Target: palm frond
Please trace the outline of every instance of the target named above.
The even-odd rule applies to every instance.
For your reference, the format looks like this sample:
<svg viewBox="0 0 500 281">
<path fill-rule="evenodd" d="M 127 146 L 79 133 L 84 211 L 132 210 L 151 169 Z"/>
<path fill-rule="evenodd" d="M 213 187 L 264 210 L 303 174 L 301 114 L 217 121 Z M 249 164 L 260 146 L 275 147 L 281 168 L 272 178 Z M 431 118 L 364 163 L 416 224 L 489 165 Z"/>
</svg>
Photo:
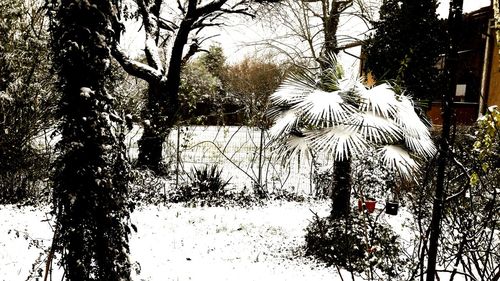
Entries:
<svg viewBox="0 0 500 281">
<path fill-rule="evenodd" d="M 386 118 L 390 118 L 396 114 L 396 109 L 399 103 L 399 102 L 396 98 L 395 93 L 389 84 L 384 83 L 369 89 L 365 89 L 358 92 L 361 98 L 360 110 L 366 112 L 370 111 Z"/>
<path fill-rule="evenodd" d="M 363 136 L 355 130 L 347 126 L 340 125 L 338 126 L 330 127 L 315 131 L 310 132 L 306 134 L 306 138 L 311 142 L 311 145 L 314 150 L 323 151 L 327 153 L 333 153 L 335 160 L 343 160 L 347 159 L 352 155 L 359 155 L 368 148 L 368 144 Z"/>
<path fill-rule="evenodd" d="M 414 137 L 418 137 L 423 135 L 430 136 L 429 131 L 427 127 L 415 111 L 412 101 L 408 97 L 404 96 L 400 96 L 400 101 L 397 107 L 397 112 L 395 116 L 395 120 L 402 128 L 404 134 L 409 135 Z"/>
<path fill-rule="evenodd" d="M 355 110 L 353 106 L 346 104 L 338 92 L 326 92 L 318 89 L 308 94 L 300 103 L 292 107 L 296 110 L 304 113 L 304 121 L 315 126 L 323 124 L 327 126 L 330 124 L 337 124 L 347 119 Z"/>
<path fill-rule="evenodd" d="M 412 135 L 407 135 L 404 137 L 405 143 L 405 145 L 413 152 L 418 155 L 422 157 L 429 158 L 435 155 L 437 151 L 437 149 L 434 143 L 430 137 L 431 136 L 421 135 L 416 137 Z"/>
<path fill-rule="evenodd" d="M 354 127 L 368 140 L 372 142 L 379 143 L 391 143 L 402 139 L 402 132 L 399 126 L 390 119 L 382 117 L 370 111 L 367 112 L 362 112 L 357 114 L 353 114 L 349 122 L 350 126 Z"/>
<path fill-rule="evenodd" d="M 286 81 L 272 94 L 271 94 L 269 98 L 272 105 L 277 106 L 290 106 L 294 105 L 302 100 L 306 95 L 314 90 L 315 88 L 293 83 L 295 81 Z"/>
<path fill-rule="evenodd" d="M 386 83 L 367 89 L 359 77 L 345 77 L 341 67 L 337 63 L 335 57 L 331 56 L 326 59 L 322 66 L 328 66 L 321 73 L 307 72 L 292 74 L 270 98 L 271 104 L 268 115 L 274 120 L 274 124 L 270 129 L 271 141 L 270 146 L 277 157 L 287 161 L 298 156 L 309 157 L 312 151 L 321 151 L 333 156 L 335 160 L 344 160 L 354 156 L 359 156 L 369 148 L 376 149 L 383 163 L 390 169 L 397 171 L 404 178 L 409 179 L 418 171 L 420 158 L 431 157 L 437 152 L 428 128 L 416 112 L 410 98 L 396 93 L 393 87 Z"/>
<path fill-rule="evenodd" d="M 412 175 L 414 175 L 418 170 L 420 166 L 411 156 L 405 149 L 400 146 L 394 145 L 387 145 L 378 149 L 377 152 L 380 156 L 380 158 L 386 167 L 393 170 L 399 172 L 400 176 L 406 179 L 412 179 Z"/>
<path fill-rule="evenodd" d="M 287 134 L 295 127 L 296 127 L 298 120 L 298 114 L 295 110 L 291 109 L 286 111 L 279 115 L 279 117 L 275 118 L 273 126 L 269 129 L 269 133 L 272 140 L 273 139 L 279 138 L 286 134 Z"/>
<path fill-rule="evenodd" d="M 308 142 L 305 137 L 302 137 L 293 135 L 289 135 L 280 141 L 275 142 L 270 145 L 270 149 L 273 153 L 273 157 L 278 160 L 283 164 L 289 163 L 297 158 L 311 159 L 311 149 Z"/>
<path fill-rule="evenodd" d="M 353 73 L 350 77 L 341 79 L 336 83 L 338 83 L 339 91 L 344 92 L 358 92 L 366 89 L 366 88 L 363 83 L 364 81 L 363 77 L 357 76 L 356 77 Z"/>
<path fill-rule="evenodd" d="M 313 73 L 302 71 L 304 72 L 291 73 L 283 82 L 273 94 L 271 94 L 270 99 L 271 103 L 275 105 L 284 105 L 282 104 L 292 105 L 299 101 L 307 94 L 313 91 L 317 88 L 317 82 L 315 77 Z"/>
</svg>

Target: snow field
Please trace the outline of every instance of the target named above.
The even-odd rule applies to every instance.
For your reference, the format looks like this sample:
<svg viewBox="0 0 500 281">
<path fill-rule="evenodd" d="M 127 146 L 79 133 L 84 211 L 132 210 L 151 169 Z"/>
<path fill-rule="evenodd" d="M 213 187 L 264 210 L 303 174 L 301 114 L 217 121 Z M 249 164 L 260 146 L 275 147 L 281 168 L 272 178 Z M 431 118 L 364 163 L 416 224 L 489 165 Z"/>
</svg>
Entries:
<svg viewBox="0 0 500 281">
<path fill-rule="evenodd" d="M 334 269 L 325 267 L 307 258 L 302 257 L 301 247 L 303 244 L 304 230 L 312 215 L 311 210 L 322 215 L 328 214 L 328 202 L 303 203 L 285 202 L 275 202 L 270 205 L 248 209 L 242 208 L 225 209 L 221 207 L 187 208 L 177 204 L 159 207 L 151 206 L 136 210 L 132 215 L 131 221 L 138 227 L 138 231 L 130 236 L 131 260 L 134 265 L 133 280 L 140 281 L 191 280 L 332 280 L 337 274 Z M 46 257 L 38 247 L 29 247 L 30 241 L 39 240 L 44 250 L 50 246 L 52 235 L 50 224 L 52 220 L 46 221 L 48 208 L 20 208 L 11 205 L 0 207 L 0 221 L 2 225 L 0 236 L 0 281 L 26 281 L 32 267 L 40 255 L 42 262 Z M 61 280 L 61 269 L 54 263 L 53 280 Z M 45 268 L 45 263 L 39 262 L 35 266 Z M 14 234 L 19 231 L 20 237 Z"/>
</svg>

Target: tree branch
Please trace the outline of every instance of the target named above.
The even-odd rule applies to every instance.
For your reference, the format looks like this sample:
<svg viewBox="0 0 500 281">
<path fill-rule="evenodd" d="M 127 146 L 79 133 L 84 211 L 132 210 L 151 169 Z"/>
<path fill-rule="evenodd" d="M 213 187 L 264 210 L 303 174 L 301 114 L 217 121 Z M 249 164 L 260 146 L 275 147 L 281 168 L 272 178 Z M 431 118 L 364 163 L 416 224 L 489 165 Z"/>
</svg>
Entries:
<svg viewBox="0 0 500 281">
<path fill-rule="evenodd" d="M 154 68 L 163 73 L 163 68 L 162 63 L 160 57 L 159 50 L 157 46 L 159 37 L 159 23 L 160 19 L 159 17 L 161 1 L 160 0 L 156 0 L 153 5 L 147 5 L 144 0 L 137 0 L 137 2 L 143 21 L 145 32 L 145 47 L 144 51 L 149 65 Z"/>
<path fill-rule="evenodd" d="M 199 51 L 199 44 L 196 39 L 190 46 L 188 51 L 183 58 L 181 63 L 183 67 L 187 62 L 193 55 Z"/>
<path fill-rule="evenodd" d="M 467 192 L 466 191 L 470 189 L 470 183 L 471 182 L 467 181 L 466 185 L 463 189 L 452 195 L 448 196 L 445 200 L 446 201 L 450 201 L 463 194 Z M 465 175 L 466 175 L 467 179 L 469 179 L 471 178 L 469 173 L 463 164 L 461 162 L 460 163 L 456 157 L 451 157 L 453 158 L 453 162 L 460 168 Z"/>
<path fill-rule="evenodd" d="M 123 50 L 121 50 L 119 46 L 114 46 L 111 51 L 113 56 L 123 68 L 129 74 L 149 82 L 157 81 L 161 79 L 162 74 L 159 70 L 155 69 L 150 66 L 131 59 L 128 56 Z"/>
</svg>

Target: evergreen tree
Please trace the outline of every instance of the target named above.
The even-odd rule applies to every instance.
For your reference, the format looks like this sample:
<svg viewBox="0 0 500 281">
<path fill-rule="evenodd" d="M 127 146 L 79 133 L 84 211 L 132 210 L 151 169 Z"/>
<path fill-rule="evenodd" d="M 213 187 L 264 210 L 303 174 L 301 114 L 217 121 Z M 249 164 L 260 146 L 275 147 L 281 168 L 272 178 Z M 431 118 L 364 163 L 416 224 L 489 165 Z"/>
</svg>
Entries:
<svg viewBox="0 0 500 281">
<path fill-rule="evenodd" d="M 374 25 L 376 32 L 369 40 L 365 50 L 367 58 L 365 68 L 378 80 L 394 80 L 406 89 L 408 93 L 416 99 L 431 99 L 437 96 L 438 76 L 438 71 L 435 66 L 440 55 L 444 53 L 444 47 L 445 34 L 442 21 L 438 19 L 436 12 L 437 0 L 412 1 L 408 0 L 384 0 L 380 10 L 380 19 Z"/>
<path fill-rule="evenodd" d="M 117 14 L 118 8 L 117 1 L 90 0 L 86 1 L 70 0 L 53 0 L 50 7 L 52 42 L 55 66 L 59 79 L 59 86 L 62 94 L 59 111 L 62 121 L 59 129 L 63 138 L 58 144 L 60 151 L 55 179 L 53 196 L 57 222 L 54 240 L 55 249 L 61 253 L 66 280 L 73 281 L 130 281 L 130 263 L 128 259 L 129 209 L 127 188 L 128 178 L 128 168 L 122 134 L 120 130 L 120 117 L 113 111 L 113 98 L 106 90 L 111 74 L 109 45 L 118 39 L 119 33 L 113 33 L 119 23 Z"/>
<path fill-rule="evenodd" d="M 210 73 L 219 79 L 222 80 L 224 76 L 225 67 L 226 63 L 226 57 L 223 50 L 221 46 L 216 44 L 210 46 L 208 52 L 204 54 L 200 57 L 200 62 L 207 68 Z"/>
</svg>

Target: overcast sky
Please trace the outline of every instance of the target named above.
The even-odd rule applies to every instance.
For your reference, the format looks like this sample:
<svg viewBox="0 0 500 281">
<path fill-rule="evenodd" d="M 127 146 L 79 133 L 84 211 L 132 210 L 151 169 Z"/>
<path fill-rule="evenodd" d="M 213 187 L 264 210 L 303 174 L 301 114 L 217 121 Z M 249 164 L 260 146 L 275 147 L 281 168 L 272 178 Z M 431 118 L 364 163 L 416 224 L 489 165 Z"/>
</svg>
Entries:
<svg viewBox="0 0 500 281">
<path fill-rule="evenodd" d="M 463 8 L 465 13 L 473 11 L 486 6 L 490 6 L 491 0 L 464 0 L 464 4 Z M 438 8 L 438 13 L 444 18 L 448 16 L 449 8 L 449 1 L 439 1 L 441 2 Z"/>
<path fill-rule="evenodd" d="M 213 34 L 220 34 L 213 38 L 211 42 L 217 42 L 221 44 L 229 61 L 234 62 L 240 60 L 247 54 L 255 52 L 258 49 L 262 49 L 262 47 L 247 47 L 248 44 L 273 36 L 274 32 L 255 22 L 250 21 L 247 19 L 227 27 L 224 27 L 222 31 L 214 30 L 209 31 Z M 139 53 L 143 45 L 144 36 L 143 32 L 139 32 L 140 24 L 136 23 L 137 24 L 127 25 L 127 32 L 124 36 L 122 42 L 122 46 L 130 50 L 131 53 L 135 55 Z M 362 39 L 364 32 L 367 28 L 360 21 L 356 21 L 351 19 L 348 24 L 344 25 L 338 33 L 339 35 L 348 34 Z M 470 12 L 489 5 L 491 0 L 464 0 L 464 12 Z M 449 8 L 449 1 L 441 1 L 438 10 L 438 14 L 443 18 L 447 17 Z M 356 61 L 352 56 L 343 54 L 343 60 L 346 67 L 357 67 Z M 361 49 L 352 49 L 348 52 L 358 55 Z"/>
</svg>

